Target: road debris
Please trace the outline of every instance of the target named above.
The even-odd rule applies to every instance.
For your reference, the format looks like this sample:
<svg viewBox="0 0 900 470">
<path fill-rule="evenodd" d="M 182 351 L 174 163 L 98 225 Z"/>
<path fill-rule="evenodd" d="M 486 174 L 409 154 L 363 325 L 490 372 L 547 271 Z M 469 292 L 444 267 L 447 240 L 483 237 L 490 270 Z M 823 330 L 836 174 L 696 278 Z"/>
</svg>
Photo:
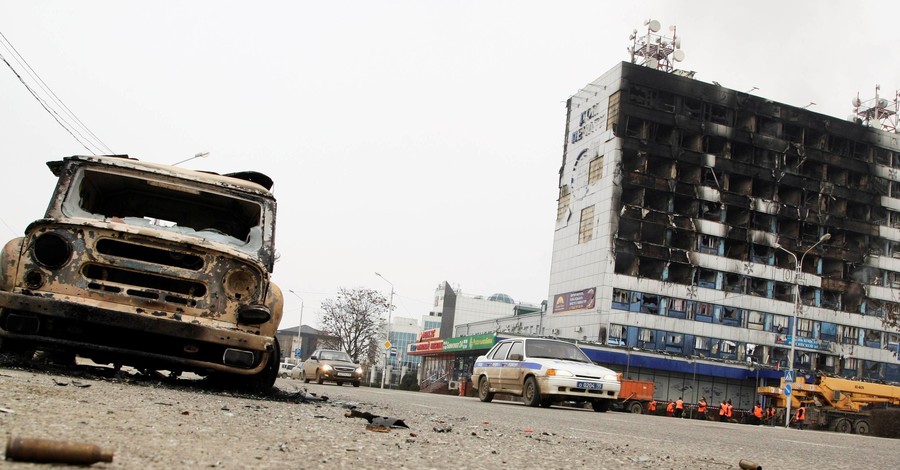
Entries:
<svg viewBox="0 0 900 470">
<path fill-rule="evenodd" d="M 10 437 L 7 443 L 5 455 L 6 460 L 43 463 L 58 463 L 80 465 L 90 465 L 97 462 L 112 462 L 114 451 L 108 449 L 104 449 L 92 444 L 65 441 Z"/>
<path fill-rule="evenodd" d="M 389 427 L 378 424 L 371 424 L 371 423 L 366 425 L 366 430 L 369 431 L 387 433 L 391 431 Z"/>
<path fill-rule="evenodd" d="M 323 395 L 322 397 L 316 395 L 315 393 L 309 392 L 305 389 L 302 389 L 291 395 L 292 399 L 302 402 L 306 402 L 315 401 L 315 402 L 328 401 L 328 397 Z"/>
<path fill-rule="evenodd" d="M 739 460 L 739 467 L 744 470 L 762 470 L 762 467 L 755 462 L 744 459 Z"/>
<path fill-rule="evenodd" d="M 350 409 L 345 413 L 345 417 L 352 417 L 366 419 L 371 425 L 381 426 L 390 428 L 393 427 L 398 427 L 409 428 L 409 426 L 401 419 L 376 415 L 368 412 L 364 412 L 354 409 Z"/>
</svg>

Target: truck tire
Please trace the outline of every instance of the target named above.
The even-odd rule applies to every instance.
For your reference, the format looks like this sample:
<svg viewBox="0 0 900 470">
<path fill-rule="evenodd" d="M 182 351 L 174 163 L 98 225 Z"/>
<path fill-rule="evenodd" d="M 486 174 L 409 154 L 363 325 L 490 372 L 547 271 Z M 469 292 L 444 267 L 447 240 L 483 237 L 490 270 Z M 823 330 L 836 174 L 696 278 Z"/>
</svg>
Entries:
<svg viewBox="0 0 900 470">
<path fill-rule="evenodd" d="M 643 406 L 641 402 L 633 401 L 635 402 L 631 402 L 628 406 L 629 411 L 634 414 L 642 414 L 643 412 Z"/>
<path fill-rule="evenodd" d="M 839 418 L 834 424 L 834 431 L 841 433 L 851 433 L 853 429 L 853 423 L 849 419 L 845 418 Z"/>
<path fill-rule="evenodd" d="M 870 429 L 868 421 L 864 419 L 861 419 L 854 422 L 853 427 L 853 432 L 857 434 L 863 435 L 867 435 L 870 433 Z"/>
</svg>

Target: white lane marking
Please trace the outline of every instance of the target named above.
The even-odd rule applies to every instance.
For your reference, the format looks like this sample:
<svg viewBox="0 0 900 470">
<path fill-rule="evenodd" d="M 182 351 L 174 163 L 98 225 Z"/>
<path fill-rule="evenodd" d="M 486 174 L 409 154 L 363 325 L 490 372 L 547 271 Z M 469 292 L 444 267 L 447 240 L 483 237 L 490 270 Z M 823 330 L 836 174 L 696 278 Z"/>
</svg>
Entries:
<svg viewBox="0 0 900 470">
<path fill-rule="evenodd" d="M 782 441 L 787 442 L 791 442 L 799 444 L 819 446 L 835 448 L 850 449 L 854 447 L 833 445 L 827 444 L 816 443 L 804 441 L 791 440 L 787 439 L 781 439 Z"/>
<path fill-rule="evenodd" d="M 441 407 L 425 405 L 422 404 L 410 403 L 414 406 L 422 407 L 423 408 L 436 409 L 440 409 Z"/>
<path fill-rule="evenodd" d="M 669 440 L 651 438 L 640 436 L 631 435 L 620 433 L 615 433 L 584 429 L 573 428 L 572 431 L 593 433 L 609 435 L 618 436 L 622 436 L 636 439 L 640 439 L 653 441 L 660 442 L 674 442 Z"/>
</svg>

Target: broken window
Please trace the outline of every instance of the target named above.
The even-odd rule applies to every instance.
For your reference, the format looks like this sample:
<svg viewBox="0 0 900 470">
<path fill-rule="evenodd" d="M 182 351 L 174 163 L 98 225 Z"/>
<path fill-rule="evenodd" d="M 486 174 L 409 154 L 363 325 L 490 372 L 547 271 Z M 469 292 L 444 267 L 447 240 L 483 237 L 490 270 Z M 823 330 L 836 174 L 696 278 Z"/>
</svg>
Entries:
<svg viewBox="0 0 900 470">
<path fill-rule="evenodd" d="M 812 338 L 813 321 L 809 319 L 802 319 L 798 318 L 797 323 L 796 333 L 798 337 Z"/>
<path fill-rule="evenodd" d="M 850 326 L 840 326 L 840 339 L 841 343 L 846 344 L 859 344 L 859 328 Z"/>
<path fill-rule="evenodd" d="M 607 116 L 607 123 L 606 130 L 613 129 L 614 133 L 616 132 L 616 125 L 618 121 L 619 106 L 620 102 L 621 91 L 617 91 L 609 97 L 608 111 Z"/>
<path fill-rule="evenodd" d="M 881 331 L 873 329 L 864 330 L 864 344 L 869 347 L 877 348 L 881 348 L 882 335 Z"/>
<path fill-rule="evenodd" d="M 710 339 L 705 337 L 699 337 L 699 336 L 695 338 L 695 349 L 706 351 L 710 351 Z"/>
<path fill-rule="evenodd" d="M 718 247 L 720 239 L 714 236 L 702 234 L 698 236 L 698 249 L 701 253 L 716 254 L 718 253 Z"/>
<path fill-rule="evenodd" d="M 174 181 L 170 182 L 93 169 L 80 169 L 76 178 L 78 190 L 70 192 L 62 210 L 66 215 L 111 221 L 118 220 L 132 225 L 145 226 L 243 247 L 251 243 L 257 245 L 262 243 L 263 208 L 255 201 L 237 198 L 224 192 L 213 192 L 197 185 L 187 186 Z"/>
<path fill-rule="evenodd" d="M 602 175 L 603 163 L 604 158 L 602 155 L 596 157 L 592 159 L 589 165 L 589 171 L 588 184 L 592 184 L 597 182 L 601 179 Z"/>
<path fill-rule="evenodd" d="M 630 291 L 618 289 L 613 289 L 612 305 L 612 309 L 629 310 L 630 298 Z"/>
<path fill-rule="evenodd" d="M 773 315 L 772 322 L 772 329 L 774 333 L 781 334 L 788 334 L 790 317 L 779 315 Z"/>
<path fill-rule="evenodd" d="M 579 243 L 584 243 L 592 240 L 594 215 L 594 205 L 586 208 L 581 211 L 579 230 Z"/>
<path fill-rule="evenodd" d="M 560 188 L 560 192 L 558 202 L 557 223 L 568 219 L 570 199 L 569 185 L 564 185 Z"/>
<path fill-rule="evenodd" d="M 749 311 L 747 316 L 748 320 L 748 329 L 759 330 L 763 330 L 765 321 L 765 313 L 756 311 Z"/>
</svg>

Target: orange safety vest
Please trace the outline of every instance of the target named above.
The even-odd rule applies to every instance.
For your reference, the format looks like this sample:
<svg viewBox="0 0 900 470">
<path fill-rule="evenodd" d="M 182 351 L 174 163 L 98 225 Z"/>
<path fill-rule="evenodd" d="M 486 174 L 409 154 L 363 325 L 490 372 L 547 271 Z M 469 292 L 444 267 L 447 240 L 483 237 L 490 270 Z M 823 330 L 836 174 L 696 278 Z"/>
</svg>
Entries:
<svg viewBox="0 0 900 470">
<path fill-rule="evenodd" d="M 719 410 L 719 415 L 721 416 L 725 416 L 727 413 L 727 404 L 725 403 L 721 403 Z"/>
<path fill-rule="evenodd" d="M 775 416 L 775 412 L 774 408 L 770 408 L 766 410 L 766 417 L 768 418 L 772 418 Z"/>
<path fill-rule="evenodd" d="M 701 413 L 705 413 L 707 410 L 707 402 L 701 400 L 698 405 L 698 412 Z"/>
<path fill-rule="evenodd" d="M 762 418 L 763 413 L 762 410 L 761 406 L 758 405 L 754 407 L 753 412 L 754 416 L 757 418 Z"/>
<path fill-rule="evenodd" d="M 657 407 L 656 401 L 654 400 L 653 400 L 649 403 L 648 410 L 649 411 L 656 411 Z"/>
<path fill-rule="evenodd" d="M 669 412 L 670 413 L 674 411 L 674 406 L 675 406 L 673 402 L 669 402 L 667 406 L 667 412 Z"/>
<path fill-rule="evenodd" d="M 805 407 L 800 406 L 797 411 L 796 418 L 798 422 L 806 421 L 805 420 Z"/>
<path fill-rule="evenodd" d="M 682 409 L 683 411 L 683 401 L 684 400 L 680 399 L 676 401 L 676 405 L 675 408 L 678 409 Z"/>
<path fill-rule="evenodd" d="M 733 405 L 731 404 L 726 404 L 726 417 L 728 418 L 732 418 L 733 409 Z"/>
</svg>

